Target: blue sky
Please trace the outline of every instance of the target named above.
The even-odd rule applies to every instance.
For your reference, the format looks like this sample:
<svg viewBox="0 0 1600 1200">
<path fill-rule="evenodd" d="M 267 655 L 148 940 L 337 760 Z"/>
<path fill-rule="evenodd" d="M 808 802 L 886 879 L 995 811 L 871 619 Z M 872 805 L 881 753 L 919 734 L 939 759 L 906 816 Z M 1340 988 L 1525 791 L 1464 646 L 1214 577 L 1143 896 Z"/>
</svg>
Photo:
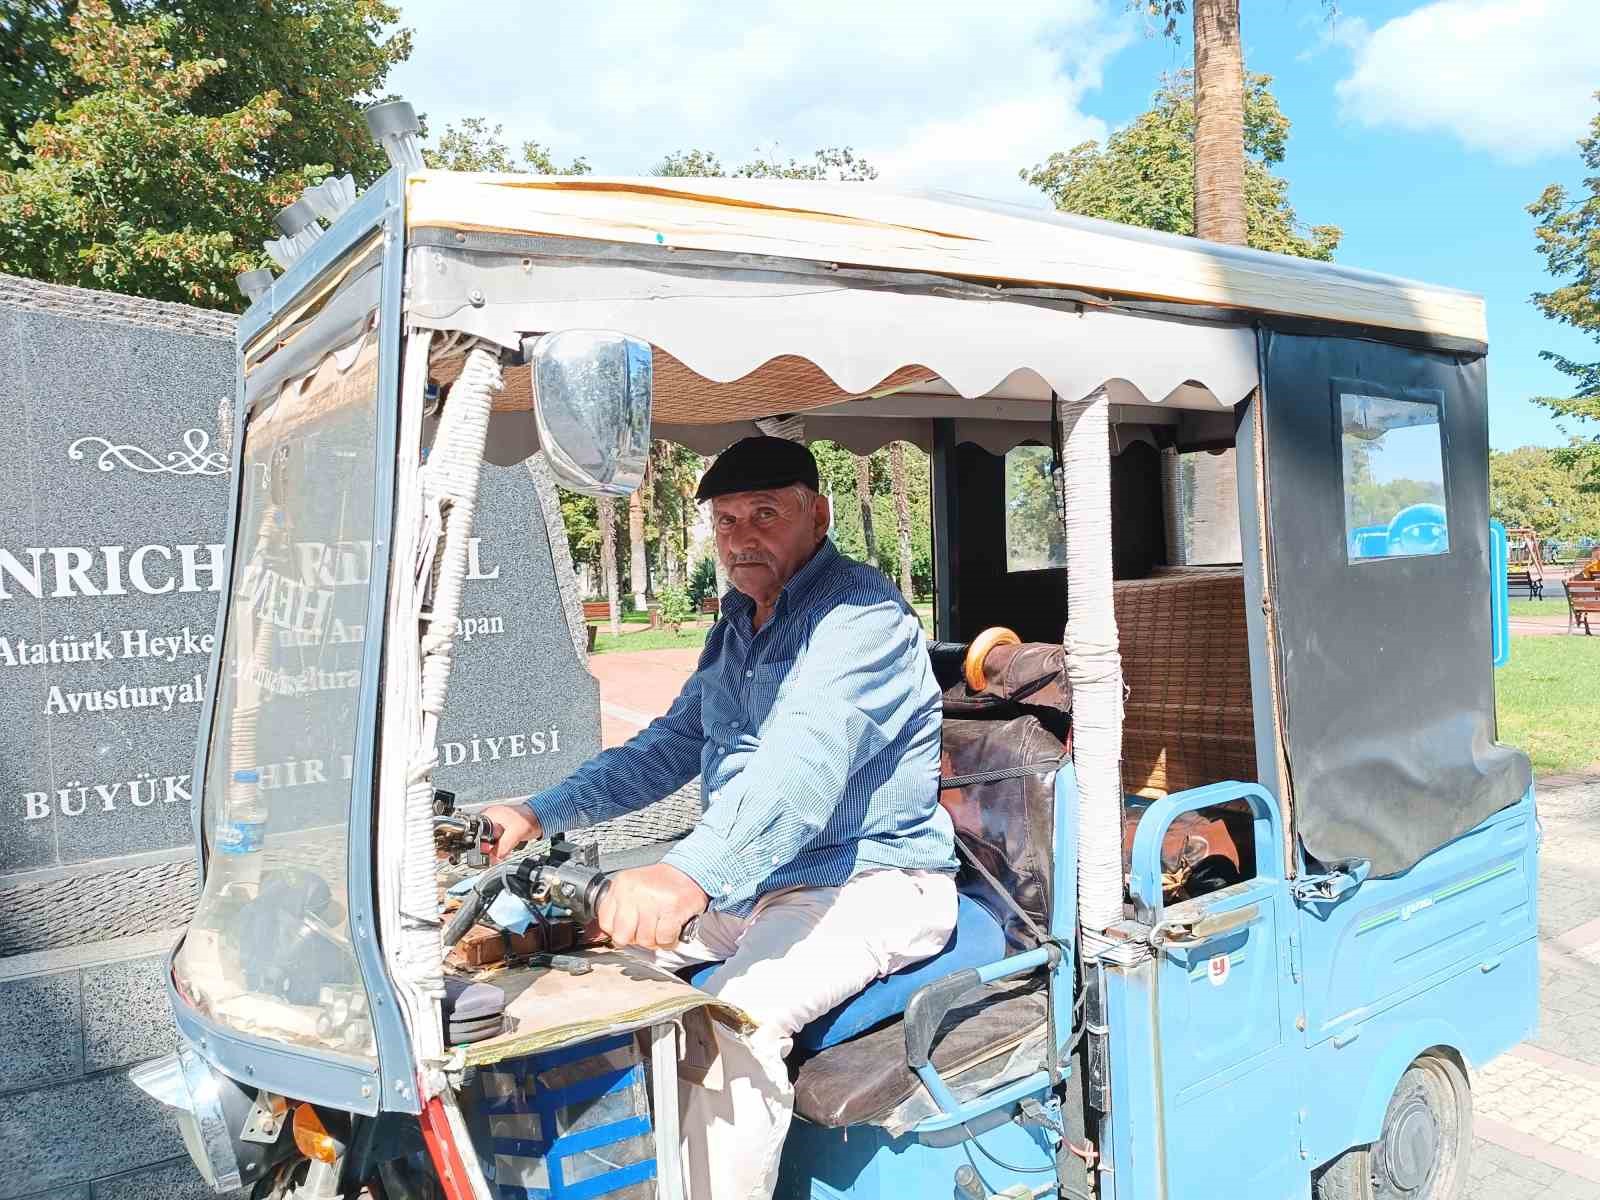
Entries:
<svg viewBox="0 0 1600 1200">
<path fill-rule="evenodd" d="M 703 146 L 735 163 L 758 150 L 805 158 L 817 146 L 850 144 L 876 164 L 884 181 L 1044 202 L 1016 179 L 1017 169 L 1126 123 L 1144 109 L 1162 74 L 1185 66 L 1191 48 L 1152 37 L 1121 0 L 1014 0 L 984 5 L 933 0 L 752 0 L 734 7 L 701 0 L 593 0 L 583 5 L 400 0 L 403 22 L 416 30 L 416 51 L 390 83 L 427 114 L 433 127 L 473 114 L 503 124 L 508 140 L 538 139 L 560 159 L 583 154 L 600 173 L 640 174 L 669 150 Z M 1565 440 L 1554 420 L 1527 397 L 1563 390 L 1565 379 L 1537 357 L 1543 348 L 1593 360 L 1596 342 L 1546 321 L 1528 302 L 1529 293 L 1548 286 L 1525 209 L 1551 181 L 1575 185 L 1582 174 L 1575 144 L 1595 110 L 1600 81 L 1600 0 L 1341 0 L 1341 17 L 1330 27 L 1316 0 L 1242 0 L 1247 69 L 1272 74 L 1277 98 L 1294 125 L 1284 170 L 1301 220 L 1343 227 L 1340 262 L 1476 291 L 1487 298 L 1490 330 L 1491 443 L 1497 448 Z"/>
</svg>

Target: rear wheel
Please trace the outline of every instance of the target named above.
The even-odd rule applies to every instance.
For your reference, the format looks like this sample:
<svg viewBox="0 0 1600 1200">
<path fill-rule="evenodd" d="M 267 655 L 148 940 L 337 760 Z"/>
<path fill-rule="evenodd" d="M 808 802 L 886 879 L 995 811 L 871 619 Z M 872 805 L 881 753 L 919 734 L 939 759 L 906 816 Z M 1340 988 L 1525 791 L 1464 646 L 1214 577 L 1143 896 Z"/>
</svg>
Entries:
<svg viewBox="0 0 1600 1200">
<path fill-rule="evenodd" d="M 1429 1053 L 1416 1059 L 1403 1075 L 1389 1103 L 1378 1140 L 1369 1145 L 1352 1148 L 1326 1168 L 1316 1181 L 1317 1200 L 1458 1200 L 1465 1187 L 1472 1136 L 1472 1112 L 1469 1082 L 1460 1066 L 1449 1056 Z"/>
</svg>

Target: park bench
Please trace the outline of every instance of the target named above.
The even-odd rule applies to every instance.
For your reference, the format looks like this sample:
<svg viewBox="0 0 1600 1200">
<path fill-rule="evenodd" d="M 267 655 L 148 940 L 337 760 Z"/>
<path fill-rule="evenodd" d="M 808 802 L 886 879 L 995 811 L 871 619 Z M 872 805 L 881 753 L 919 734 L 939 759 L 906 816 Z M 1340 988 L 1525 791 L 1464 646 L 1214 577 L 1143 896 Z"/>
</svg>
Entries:
<svg viewBox="0 0 1600 1200">
<path fill-rule="evenodd" d="M 609 602 L 602 600 L 586 600 L 582 602 L 583 620 L 588 623 L 608 622 L 610 618 Z M 650 629 L 660 628 L 659 606 L 653 601 L 647 604 Z"/>
<path fill-rule="evenodd" d="M 1526 566 L 1513 566 L 1508 569 L 1507 577 L 1508 591 L 1520 587 L 1525 589 L 1529 599 L 1542 599 L 1542 580 L 1535 577 L 1530 569 Z"/>
<path fill-rule="evenodd" d="M 1593 617 L 1600 616 L 1600 580 L 1590 579 L 1569 579 L 1565 585 L 1569 608 L 1569 632 L 1580 625 L 1586 635 L 1592 634 L 1591 621 Z"/>
<path fill-rule="evenodd" d="M 715 595 L 707 595 L 700 601 L 698 610 L 701 614 L 715 617 L 719 615 L 720 598 Z"/>
</svg>

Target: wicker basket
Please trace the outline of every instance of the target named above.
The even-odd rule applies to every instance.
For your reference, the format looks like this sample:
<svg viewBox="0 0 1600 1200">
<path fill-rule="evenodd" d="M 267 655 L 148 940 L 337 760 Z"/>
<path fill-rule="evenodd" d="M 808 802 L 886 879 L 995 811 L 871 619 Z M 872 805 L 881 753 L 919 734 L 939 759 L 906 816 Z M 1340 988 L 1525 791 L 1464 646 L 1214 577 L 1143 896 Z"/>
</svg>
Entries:
<svg viewBox="0 0 1600 1200">
<path fill-rule="evenodd" d="M 1124 722 L 1122 775 L 1125 793 L 1149 797 L 1229 779 L 1256 779 L 1255 745 L 1242 571 L 1234 569 L 1168 572 L 1151 578 L 1115 583 L 1114 599 L 1127 693 Z"/>
</svg>

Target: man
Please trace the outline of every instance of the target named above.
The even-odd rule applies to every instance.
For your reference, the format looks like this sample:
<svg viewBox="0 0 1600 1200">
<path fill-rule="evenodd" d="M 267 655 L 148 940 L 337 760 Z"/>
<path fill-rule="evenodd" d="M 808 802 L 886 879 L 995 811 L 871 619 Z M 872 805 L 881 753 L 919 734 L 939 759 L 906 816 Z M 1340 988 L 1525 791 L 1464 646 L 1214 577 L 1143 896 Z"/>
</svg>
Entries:
<svg viewBox="0 0 1600 1200">
<path fill-rule="evenodd" d="M 668 968 L 721 961 L 705 988 L 755 1018 L 751 1046 L 758 1063 L 730 1083 L 727 1106 L 707 1123 L 732 1126 L 712 1133 L 713 1200 L 770 1195 L 793 1101 L 784 1059 L 798 1030 L 877 979 L 942 950 L 955 924 L 953 826 L 937 802 L 941 708 L 919 621 L 881 572 L 842 557 L 827 539 L 830 505 L 819 493 L 816 461 L 804 446 L 778 438 L 752 437 L 731 446 L 705 473 L 696 498 L 710 501 L 718 552 L 733 584 L 697 667 L 668 712 L 623 746 L 603 752 L 562 783 L 517 806 L 493 806 L 485 814 L 502 825 L 501 856 L 531 838 L 613 818 L 661 799 L 701 774 L 706 805 L 702 821 L 660 864 L 616 873 L 599 910 L 599 924 L 617 945 L 635 947 Z M 690 940 L 678 940 L 687 920 L 703 913 Z"/>
</svg>

